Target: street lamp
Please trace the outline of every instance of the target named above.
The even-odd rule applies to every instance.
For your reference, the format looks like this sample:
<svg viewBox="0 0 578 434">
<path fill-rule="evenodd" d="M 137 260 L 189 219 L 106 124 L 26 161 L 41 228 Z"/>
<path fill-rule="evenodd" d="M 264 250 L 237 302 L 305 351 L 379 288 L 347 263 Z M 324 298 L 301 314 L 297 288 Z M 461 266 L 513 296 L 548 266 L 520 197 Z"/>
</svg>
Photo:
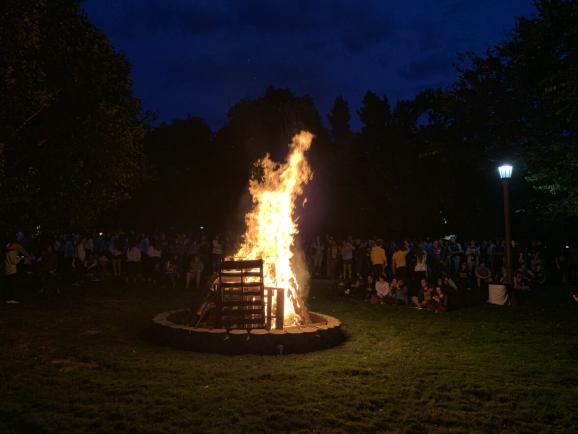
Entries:
<svg viewBox="0 0 578 434">
<path fill-rule="evenodd" d="M 498 167 L 499 176 L 502 181 L 503 189 L 504 211 L 505 233 L 505 239 L 506 247 L 505 251 L 506 257 L 506 283 L 512 285 L 512 250 L 511 231 L 510 222 L 509 199 L 509 181 L 512 175 L 513 170 L 513 166 L 509 164 L 504 164 Z"/>
</svg>

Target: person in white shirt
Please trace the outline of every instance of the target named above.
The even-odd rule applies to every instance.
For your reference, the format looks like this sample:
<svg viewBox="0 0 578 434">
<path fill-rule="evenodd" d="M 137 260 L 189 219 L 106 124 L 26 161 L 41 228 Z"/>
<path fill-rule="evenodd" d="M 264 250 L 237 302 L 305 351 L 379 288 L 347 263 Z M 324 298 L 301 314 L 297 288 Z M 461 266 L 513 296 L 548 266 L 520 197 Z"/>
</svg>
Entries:
<svg viewBox="0 0 578 434">
<path fill-rule="evenodd" d="M 473 272 L 478 265 L 479 258 L 480 252 L 479 248 L 472 239 L 466 249 L 465 254 L 467 263 L 467 267 L 469 272 Z"/>
<path fill-rule="evenodd" d="M 111 241 L 111 245 L 109 249 L 112 264 L 113 272 L 113 277 L 120 277 L 122 273 L 122 255 L 123 253 L 119 241 L 115 239 L 115 240 Z"/>
<path fill-rule="evenodd" d="M 389 283 L 386 281 L 384 276 L 380 275 L 375 285 L 375 290 L 378 298 L 382 303 L 385 298 L 386 298 L 390 296 L 391 292 Z"/>
<path fill-rule="evenodd" d="M 127 266 L 127 281 L 130 282 L 136 283 L 140 272 L 141 257 L 141 251 L 137 244 L 133 242 L 129 248 L 126 254 Z"/>
<path fill-rule="evenodd" d="M 153 241 L 149 246 L 146 253 L 147 257 L 147 280 L 155 282 L 159 281 L 161 259 L 162 253 L 161 249 L 157 246 L 156 242 Z"/>
<path fill-rule="evenodd" d="M 348 240 L 343 241 L 341 248 L 341 252 L 343 268 L 343 279 L 352 279 L 352 267 L 354 247 L 349 238 Z"/>
<path fill-rule="evenodd" d="M 195 288 L 199 288 L 202 275 L 204 268 L 204 264 L 200 259 L 198 255 L 194 255 L 191 260 L 186 275 L 186 288 L 189 289 L 191 280 L 195 280 Z"/>
</svg>

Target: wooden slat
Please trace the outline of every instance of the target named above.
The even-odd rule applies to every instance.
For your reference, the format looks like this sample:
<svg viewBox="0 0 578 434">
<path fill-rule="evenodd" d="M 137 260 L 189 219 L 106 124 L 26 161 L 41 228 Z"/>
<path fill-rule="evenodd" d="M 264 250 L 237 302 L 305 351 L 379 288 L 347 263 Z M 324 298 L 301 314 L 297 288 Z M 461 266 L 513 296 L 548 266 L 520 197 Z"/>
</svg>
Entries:
<svg viewBox="0 0 578 434">
<path fill-rule="evenodd" d="M 254 286 L 244 286 L 238 285 L 234 286 L 224 286 L 220 289 L 225 292 L 235 293 L 250 292 L 257 292 L 260 294 L 264 293 L 263 292 L 261 288 L 262 287 Z"/>
<path fill-rule="evenodd" d="M 228 312 L 233 311 L 249 310 L 253 312 L 259 313 L 262 309 L 262 305 L 248 304 L 250 305 L 242 305 L 244 306 L 235 305 L 223 306 L 223 312 L 226 311 Z"/>
<path fill-rule="evenodd" d="M 220 295 L 219 314 L 219 321 L 222 326 L 228 328 L 241 328 L 245 329 L 264 328 L 266 324 L 264 302 L 263 262 L 259 260 L 243 260 L 239 261 L 234 260 L 220 262 L 219 279 L 219 291 Z M 247 279 L 256 281 L 247 283 Z"/>
<path fill-rule="evenodd" d="M 259 272 L 243 272 L 245 271 L 238 272 L 222 271 L 220 275 L 224 278 L 231 278 L 252 277 L 261 277 L 261 273 Z"/>
<path fill-rule="evenodd" d="M 250 287 L 252 288 L 223 288 L 222 290 L 224 294 L 224 295 L 247 296 L 258 296 L 262 297 L 264 295 L 262 291 L 258 290 L 258 288 Z"/>
<path fill-rule="evenodd" d="M 227 288 L 246 287 L 261 287 L 263 286 L 263 282 L 220 282 L 221 288 Z"/>
<path fill-rule="evenodd" d="M 267 296 L 266 323 L 265 325 L 267 329 L 271 330 L 272 320 L 272 299 L 273 291 L 271 288 L 267 288 Z"/>
<path fill-rule="evenodd" d="M 222 305 L 223 307 L 238 306 L 260 306 L 264 305 L 262 300 L 257 300 L 255 301 L 223 301 Z"/>
<path fill-rule="evenodd" d="M 224 261 L 220 263 L 220 270 L 230 270 L 249 269 L 262 268 L 263 260 L 243 260 L 241 261 Z"/>
<path fill-rule="evenodd" d="M 252 319 L 255 321 L 260 321 L 264 320 L 263 313 L 259 310 L 223 310 L 222 315 L 223 320 L 227 320 L 229 318 L 236 318 L 240 317 L 242 318 L 246 317 L 246 319 Z M 250 315 L 251 317 L 247 317 Z"/>
<path fill-rule="evenodd" d="M 284 290 L 279 288 L 275 288 L 277 293 L 276 317 L 276 328 L 279 329 L 283 329 L 284 323 L 284 301 L 285 299 L 284 294 Z"/>
<path fill-rule="evenodd" d="M 261 286 L 259 285 L 255 285 L 238 282 L 223 282 L 222 288 L 225 290 L 248 289 L 261 291 Z"/>
</svg>

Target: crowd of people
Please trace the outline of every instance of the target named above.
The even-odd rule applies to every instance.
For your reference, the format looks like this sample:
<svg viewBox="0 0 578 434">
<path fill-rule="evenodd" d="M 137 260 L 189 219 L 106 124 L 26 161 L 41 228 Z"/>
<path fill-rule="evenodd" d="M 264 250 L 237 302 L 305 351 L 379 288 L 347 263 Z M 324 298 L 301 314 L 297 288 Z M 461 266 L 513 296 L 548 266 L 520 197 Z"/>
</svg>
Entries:
<svg viewBox="0 0 578 434">
<path fill-rule="evenodd" d="M 355 239 L 351 237 L 339 240 L 329 236 L 324 238 L 318 236 L 308 244 L 306 251 L 309 265 L 314 275 L 319 278 L 338 279 L 345 295 L 363 295 L 373 303 L 387 303 L 406 304 L 439 312 L 447 310 L 449 295 L 458 291 L 486 290 L 489 284 L 508 284 L 505 262 L 505 242 L 501 240 L 489 240 L 462 242 L 454 236 L 437 239 L 415 240 L 404 240 L 400 242 L 385 242 L 381 239 Z M 571 261 L 567 245 L 551 256 L 541 241 L 533 240 L 524 246 L 512 241 L 512 285 L 507 285 L 511 291 L 532 291 L 543 287 L 547 282 L 565 284 L 576 278 L 576 267 Z"/>
<path fill-rule="evenodd" d="M 4 271 L 3 298 L 7 303 L 17 303 L 18 275 L 31 275 L 38 279 L 38 291 L 58 294 L 63 283 L 79 286 L 88 281 L 115 280 L 131 285 L 175 286 L 180 285 L 190 289 L 198 288 L 206 276 L 217 270 L 218 264 L 223 258 L 237 252 L 241 239 L 228 236 L 209 237 L 201 233 L 196 235 L 184 233 L 170 234 L 120 233 L 80 233 L 51 236 L 39 233 L 27 235 L 20 232 L 6 243 Z M 308 242 L 300 240 L 312 276 L 316 278 L 336 280 L 344 295 L 366 297 L 373 303 L 409 304 L 418 308 L 441 312 L 447 309 L 449 295 L 454 291 L 486 287 L 490 283 L 504 283 L 506 278 L 504 263 L 504 242 L 488 240 L 462 243 L 455 237 L 419 241 L 385 242 L 380 238 L 363 240 L 350 237 L 339 240 L 331 236 L 317 237 Z M 570 280 L 574 271 L 564 250 L 550 261 L 541 241 L 533 241 L 523 248 L 514 242 L 512 248 L 515 268 L 513 289 L 528 290 L 539 288 L 554 276 L 563 284 Z"/>
<path fill-rule="evenodd" d="M 19 275 L 31 275 L 39 280 L 39 292 L 60 293 L 60 287 L 64 284 L 79 286 L 89 281 L 116 280 L 131 285 L 176 286 L 181 283 L 187 288 L 200 288 L 204 276 L 216 267 L 225 254 L 230 254 L 235 245 L 227 239 L 223 240 L 217 236 L 210 240 L 205 236 L 194 237 L 188 234 L 169 235 L 160 233 L 153 236 L 142 233 L 123 233 L 105 234 L 101 232 L 96 234 L 65 234 L 54 236 L 35 234 L 30 236 L 20 233 L 6 243 L 4 274 L 3 297 L 7 303 L 16 303 L 15 290 Z"/>
</svg>

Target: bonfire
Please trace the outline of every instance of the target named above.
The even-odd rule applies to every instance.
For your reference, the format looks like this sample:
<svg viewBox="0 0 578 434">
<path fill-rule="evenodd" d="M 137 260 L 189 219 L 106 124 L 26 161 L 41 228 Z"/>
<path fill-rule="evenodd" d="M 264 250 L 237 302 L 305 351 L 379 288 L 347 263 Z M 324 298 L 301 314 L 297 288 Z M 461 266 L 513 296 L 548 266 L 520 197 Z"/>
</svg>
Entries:
<svg viewBox="0 0 578 434">
<path fill-rule="evenodd" d="M 249 182 L 249 188 L 253 205 L 252 210 L 245 215 L 246 229 L 241 247 L 234 256 L 235 258 L 250 259 L 262 259 L 265 287 L 284 289 L 284 325 L 289 326 L 309 323 L 309 316 L 303 300 L 295 270 L 295 237 L 298 233 L 298 220 L 294 213 L 296 200 L 303 194 L 303 186 L 311 180 L 313 174 L 304 154 L 310 148 L 313 137 L 311 133 L 303 131 L 293 137 L 286 163 L 273 162 L 268 154 L 255 163 L 262 171 L 262 176 Z"/>
</svg>

